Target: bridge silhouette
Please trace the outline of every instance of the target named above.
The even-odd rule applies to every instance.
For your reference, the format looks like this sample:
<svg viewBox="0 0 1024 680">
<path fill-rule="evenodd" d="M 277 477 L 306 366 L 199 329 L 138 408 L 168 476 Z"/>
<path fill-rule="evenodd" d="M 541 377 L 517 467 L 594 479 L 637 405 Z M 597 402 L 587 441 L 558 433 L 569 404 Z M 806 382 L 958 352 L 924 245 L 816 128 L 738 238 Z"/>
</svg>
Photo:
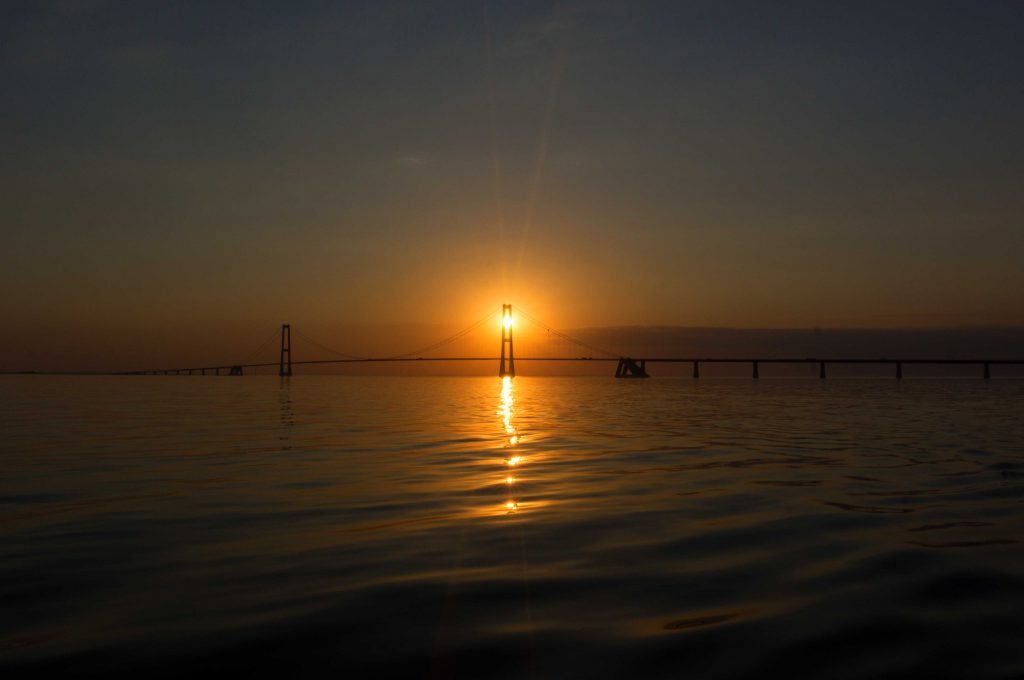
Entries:
<svg viewBox="0 0 1024 680">
<path fill-rule="evenodd" d="M 515 356 L 513 338 L 514 324 L 511 304 L 505 304 L 500 311 L 495 310 L 471 325 L 441 340 L 405 353 L 386 356 L 361 356 L 339 351 L 295 331 L 295 335 L 334 358 L 294 360 L 292 353 L 292 328 L 290 324 L 281 325 L 278 361 L 269 362 L 244 361 L 235 363 L 123 372 L 117 375 L 219 375 L 242 376 L 248 370 L 277 367 L 279 377 L 291 377 L 295 366 L 413 362 L 497 362 L 499 376 L 515 377 L 515 362 L 616 362 L 615 378 L 648 378 L 647 364 L 692 364 L 692 378 L 700 378 L 701 364 L 750 364 L 752 378 L 760 379 L 760 365 L 765 364 L 817 364 L 819 379 L 827 378 L 829 365 L 853 365 L 876 364 L 893 366 L 895 379 L 903 379 L 903 365 L 974 365 L 981 369 L 981 377 L 990 379 L 992 365 L 1022 365 L 1024 360 L 990 359 L 859 358 L 855 357 L 806 358 L 788 357 L 634 357 L 600 347 L 555 329 L 521 310 L 517 311 L 515 319 L 525 319 L 553 336 L 588 352 L 587 356 Z M 502 318 L 500 356 L 423 356 L 449 345 L 491 321 L 500 314 Z M 253 354 L 258 354 L 268 343 L 269 339 Z"/>
</svg>

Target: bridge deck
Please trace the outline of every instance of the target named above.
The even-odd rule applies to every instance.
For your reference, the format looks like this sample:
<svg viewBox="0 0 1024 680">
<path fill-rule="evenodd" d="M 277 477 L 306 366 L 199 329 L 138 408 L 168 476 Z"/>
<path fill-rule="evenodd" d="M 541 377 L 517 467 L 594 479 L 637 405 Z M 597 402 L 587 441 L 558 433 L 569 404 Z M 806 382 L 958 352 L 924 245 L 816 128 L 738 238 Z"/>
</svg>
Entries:
<svg viewBox="0 0 1024 680">
<path fill-rule="evenodd" d="M 792 364 L 823 364 L 942 365 L 1024 365 L 1024 359 L 983 359 L 901 358 L 897 359 L 883 358 L 822 358 L 734 357 L 631 357 L 636 361 L 643 361 L 647 363 L 677 363 L 700 364 L 707 363 Z M 476 361 L 499 362 L 500 357 L 383 357 L 379 358 L 364 358 L 305 360 L 292 361 L 292 365 L 309 365 L 418 362 L 472 362 Z M 278 361 L 246 364 L 232 364 L 113 373 L 119 375 L 155 375 L 184 373 L 229 371 L 233 369 L 248 369 L 274 367 L 279 366 Z M 516 357 L 516 362 L 618 362 L 621 357 Z"/>
</svg>

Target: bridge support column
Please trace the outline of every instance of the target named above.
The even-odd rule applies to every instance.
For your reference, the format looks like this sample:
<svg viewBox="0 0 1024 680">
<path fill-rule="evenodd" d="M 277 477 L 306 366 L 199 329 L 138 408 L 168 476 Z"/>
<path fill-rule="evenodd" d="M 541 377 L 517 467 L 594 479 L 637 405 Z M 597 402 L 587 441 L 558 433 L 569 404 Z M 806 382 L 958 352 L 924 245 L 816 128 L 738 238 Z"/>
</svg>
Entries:
<svg viewBox="0 0 1024 680">
<path fill-rule="evenodd" d="M 693 369 L 692 376 L 695 380 L 700 378 L 699 365 L 699 361 L 693 361 Z"/>
<path fill-rule="evenodd" d="M 647 378 L 650 376 L 646 373 L 645 366 L 645 360 L 636 361 L 630 358 L 622 357 L 618 363 L 615 375 L 616 378 Z"/>
<path fill-rule="evenodd" d="M 243 376 L 243 367 L 237 365 L 231 367 L 229 372 L 229 376 Z"/>
<path fill-rule="evenodd" d="M 290 324 L 282 324 L 279 370 L 279 376 L 284 377 L 290 377 L 292 374 L 292 361 L 290 335 Z"/>
<path fill-rule="evenodd" d="M 759 379 L 759 365 L 758 361 L 752 361 L 752 379 Z"/>
<path fill-rule="evenodd" d="M 822 379 L 826 379 L 826 363 L 822 361 L 820 363 L 819 378 Z"/>
<path fill-rule="evenodd" d="M 990 365 L 987 361 L 984 364 L 984 379 L 990 379 L 991 376 L 990 371 Z"/>
<path fill-rule="evenodd" d="M 499 372 L 499 377 L 515 377 L 513 338 L 513 332 L 512 304 L 503 304 L 502 315 L 502 330 L 501 353 Z M 507 359 L 506 365 L 506 344 L 508 348 Z"/>
<path fill-rule="evenodd" d="M 897 362 L 897 367 L 896 376 L 897 380 L 903 380 L 902 362 Z"/>
</svg>

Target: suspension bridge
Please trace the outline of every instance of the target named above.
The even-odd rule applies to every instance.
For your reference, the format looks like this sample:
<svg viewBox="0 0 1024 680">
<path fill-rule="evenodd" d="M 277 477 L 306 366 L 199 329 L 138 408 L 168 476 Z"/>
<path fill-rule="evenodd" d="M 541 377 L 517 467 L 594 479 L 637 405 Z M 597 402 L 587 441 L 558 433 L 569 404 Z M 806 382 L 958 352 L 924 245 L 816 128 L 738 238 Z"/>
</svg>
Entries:
<svg viewBox="0 0 1024 680">
<path fill-rule="evenodd" d="M 291 377 L 296 366 L 409 362 L 497 362 L 499 376 L 515 377 L 515 362 L 616 362 L 615 378 L 648 378 L 647 364 L 691 364 L 693 379 L 701 378 L 701 364 L 750 364 L 752 378 L 760 379 L 760 366 L 767 364 L 809 364 L 817 366 L 819 379 L 826 379 L 829 365 L 853 365 L 876 364 L 892 366 L 895 379 L 904 378 L 904 365 L 969 365 L 978 367 L 981 378 L 992 378 L 992 365 L 1024 365 L 1024 360 L 984 359 L 857 358 L 853 357 L 812 358 L 746 357 L 634 357 L 600 347 L 558 330 L 519 310 L 515 319 L 524 318 L 554 337 L 587 352 L 586 356 L 515 356 L 513 337 L 514 326 L 511 304 L 505 304 L 500 311 L 496 310 L 458 332 L 429 345 L 396 355 L 372 357 L 341 352 L 295 331 L 297 336 L 332 357 L 311 359 L 294 359 L 292 351 L 292 328 L 290 324 L 281 324 L 278 361 L 245 362 L 121 372 L 117 375 L 216 375 L 241 376 L 250 371 L 277 367 L 278 376 Z M 495 319 L 500 313 L 501 320 L 500 356 L 425 356 L 457 341 Z"/>
</svg>

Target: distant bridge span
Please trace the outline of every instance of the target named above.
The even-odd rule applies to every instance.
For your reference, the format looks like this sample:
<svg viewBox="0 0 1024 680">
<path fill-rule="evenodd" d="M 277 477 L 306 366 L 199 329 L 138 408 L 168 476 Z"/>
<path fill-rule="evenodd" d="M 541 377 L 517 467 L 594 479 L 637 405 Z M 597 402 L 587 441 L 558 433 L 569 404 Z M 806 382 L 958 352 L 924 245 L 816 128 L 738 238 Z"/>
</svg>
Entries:
<svg viewBox="0 0 1024 680">
<path fill-rule="evenodd" d="M 615 376 L 619 378 L 648 378 L 647 364 L 663 363 L 692 364 L 692 378 L 699 378 L 701 364 L 750 364 L 752 379 L 760 378 L 760 364 L 818 364 L 818 378 L 826 379 L 829 365 L 846 364 L 855 365 L 874 364 L 894 366 L 894 378 L 903 379 L 903 365 L 978 365 L 982 378 L 990 378 L 992 365 L 1024 365 L 1024 359 L 959 359 L 831 357 L 824 358 L 734 357 L 632 357 L 595 346 L 552 328 L 520 310 L 519 314 L 548 332 L 598 356 L 537 356 L 515 357 L 513 347 L 512 305 L 505 304 L 500 311 L 502 318 L 501 353 L 500 357 L 458 356 L 437 357 L 422 355 L 451 343 L 483 325 L 500 313 L 496 310 L 465 329 L 440 341 L 405 354 L 383 357 L 361 357 L 334 350 L 296 332 L 307 341 L 321 349 L 341 358 L 292 360 L 290 323 L 281 326 L 279 362 L 248 362 L 181 368 L 121 372 L 116 375 L 244 375 L 246 369 L 277 367 L 280 377 L 291 377 L 294 366 L 413 362 L 497 362 L 499 376 L 515 377 L 515 362 L 617 362 Z"/>
<path fill-rule="evenodd" d="M 1024 365 L 1024 360 L 982 359 L 896 359 L 832 358 L 825 359 L 809 358 L 743 358 L 709 357 L 694 358 L 672 357 L 636 358 L 614 357 L 515 357 L 516 362 L 617 362 L 630 361 L 641 367 L 642 375 L 622 375 L 621 369 L 616 377 L 632 378 L 639 377 L 649 377 L 645 369 L 646 364 L 661 363 L 676 363 L 691 364 L 693 368 L 692 378 L 700 378 L 700 364 L 750 364 L 752 369 L 751 378 L 760 378 L 759 370 L 760 364 L 818 364 L 820 378 L 827 378 L 827 365 L 852 365 L 875 364 L 894 366 L 896 379 L 903 379 L 902 365 L 974 365 L 982 369 L 981 374 L 986 379 L 991 377 L 991 365 Z M 370 358 L 310 360 L 291 361 L 291 366 L 341 364 L 443 362 L 500 362 L 500 357 L 457 357 L 444 357 Z M 276 362 L 156 370 L 120 372 L 113 375 L 242 375 L 246 369 L 278 367 L 280 373 L 280 364 Z M 284 377 L 291 376 L 286 370 Z"/>
</svg>

